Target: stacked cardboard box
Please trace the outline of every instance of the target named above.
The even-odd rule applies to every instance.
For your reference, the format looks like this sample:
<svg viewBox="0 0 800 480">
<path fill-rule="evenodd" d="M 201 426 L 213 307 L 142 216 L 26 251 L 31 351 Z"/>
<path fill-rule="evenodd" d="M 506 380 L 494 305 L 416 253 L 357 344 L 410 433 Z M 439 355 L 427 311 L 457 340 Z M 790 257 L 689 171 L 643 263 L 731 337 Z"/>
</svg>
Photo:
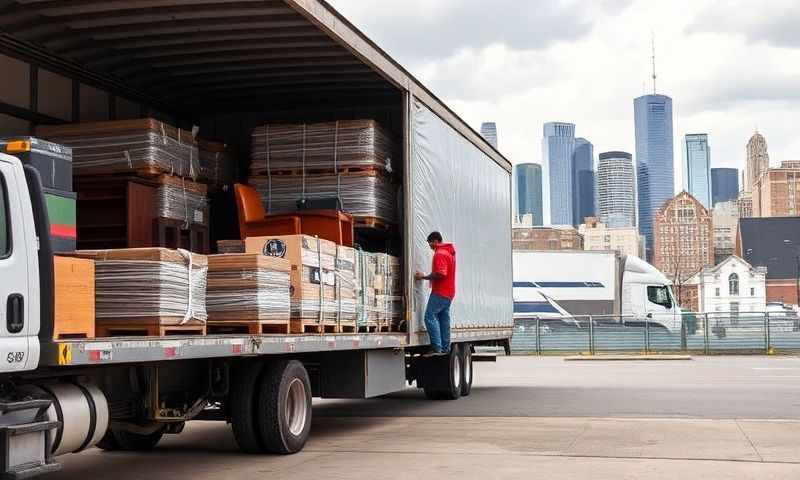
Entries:
<svg viewBox="0 0 800 480">
<path fill-rule="evenodd" d="M 381 253 L 374 253 L 359 251 L 357 259 L 358 282 L 359 286 L 358 322 L 360 330 L 396 330 L 401 322 L 403 310 L 402 279 L 399 258 Z"/>
<path fill-rule="evenodd" d="M 207 227 L 209 223 L 207 192 L 207 185 L 187 180 L 181 177 L 162 174 L 159 178 L 159 186 L 155 191 L 156 199 L 157 217 L 180 221 L 186 225 L 195 224 Z"/>
<path fill-rule="evenodd" d="M 289 333 L 290 307 L 290 281 L 291 263 L 284 258 L 270 257 L 259 254 L 244 254 L 212 255 L 208 257 L 207 307 L 209 328 L 244 326 L 248 332 L 253 334 L 270 333 Z"/>
<path fill-rule="evenodd" d="M 353 331 L 355 327 L 355 291 L 348 292 L 347 287 L 340 292 L 341 282 L 337 282 L 337 245 L 333 242 L 304 235 L 289 235 L 269 237 L 250 237 L 245 240 L 245 249 L 247 253 L 257 253 L 289 259 L 291 266 L 291 332 L 296 333 L 315 333 Z"/>
<path fill-rule="evenodd" d="M 179 250 L 170 250 L 162 248 L 141 248 L 135 249 L 77 251 L 69 256 L 91 259 L 95 261 L 95 302 L 98 336 L 109 336 L 129 334 L 142 335 L 165 335 L 171 333 L 187 333 L 204 334 L 207 317 L 206 304 L 207 256 Z"/>
</svg>

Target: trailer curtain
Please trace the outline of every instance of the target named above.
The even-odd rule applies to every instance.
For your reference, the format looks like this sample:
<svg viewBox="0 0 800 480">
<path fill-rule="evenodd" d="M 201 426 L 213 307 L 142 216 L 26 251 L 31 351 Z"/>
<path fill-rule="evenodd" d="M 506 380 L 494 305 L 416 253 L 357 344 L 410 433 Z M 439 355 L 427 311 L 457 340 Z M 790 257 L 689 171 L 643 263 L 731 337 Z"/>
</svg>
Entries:
<svg viewBox="0 0 800 480">
<path fill-rule="evenodd" d="M 425 240 L 431 231 L 440 231 L 446 242 L 454 243 L 457 253 L 456 297 L 451 308 L 452 328 L 511 327 L 513 318 L 511 232 L 510 221 L 511 197 L 510 174 L 415 98 L 412 104 L 411 186 L 413 221 L 412 265 L 417 271 L 430 272 L 432 253 Z M 414 287 L 414 313 L 420 330 L 424 329 L 423 315 L 430 291 L 428 282 L 417 282 Z"/>
</svg>

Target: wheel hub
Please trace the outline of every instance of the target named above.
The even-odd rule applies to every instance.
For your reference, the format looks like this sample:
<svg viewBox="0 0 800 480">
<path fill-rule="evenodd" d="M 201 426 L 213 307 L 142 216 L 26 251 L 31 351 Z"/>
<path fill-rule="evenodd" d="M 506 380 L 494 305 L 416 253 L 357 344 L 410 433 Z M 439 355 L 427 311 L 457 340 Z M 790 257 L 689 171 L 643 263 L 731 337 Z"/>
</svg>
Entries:
<svg viewBox="0 0 800 480">
<path fill-rule="evenodd" d="M 291 381 L 288 389 L 285 407 L 285 422 L 290 433 L 295 436 L 301 435 L 305 427 L 307 418 L 307 399 L 305 387 L 301 379 L 296 378 Z"/>
</svg>

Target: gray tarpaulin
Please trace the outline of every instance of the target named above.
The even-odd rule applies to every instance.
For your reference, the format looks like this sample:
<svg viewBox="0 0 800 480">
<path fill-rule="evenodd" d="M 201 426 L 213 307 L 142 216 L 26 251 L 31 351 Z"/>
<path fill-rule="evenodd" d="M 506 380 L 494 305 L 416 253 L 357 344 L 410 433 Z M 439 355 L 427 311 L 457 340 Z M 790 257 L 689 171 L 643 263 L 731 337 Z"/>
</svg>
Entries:
<svg viewBox="0 0 800 480">
<path fill-rule="evenodd" d="M 451 309 L 452 328 L 511 327 L 513 313 L 510 216 L 511 200 L 510 174 L 416 99 L 413 104 L 412 137 L 413 247 L 412 268 L 428 273 L 431 268 L 432 253 L 426 242 L 427 235 L 436 229 L 443 234 L 445 241 L 454 243 L 457 254 L 456 298 Z M 414 312 L 420 329 L 424 328 L 423 314 L 430 290 L 428 282 L 416 282 L 414 296 Z"/>
</svg>

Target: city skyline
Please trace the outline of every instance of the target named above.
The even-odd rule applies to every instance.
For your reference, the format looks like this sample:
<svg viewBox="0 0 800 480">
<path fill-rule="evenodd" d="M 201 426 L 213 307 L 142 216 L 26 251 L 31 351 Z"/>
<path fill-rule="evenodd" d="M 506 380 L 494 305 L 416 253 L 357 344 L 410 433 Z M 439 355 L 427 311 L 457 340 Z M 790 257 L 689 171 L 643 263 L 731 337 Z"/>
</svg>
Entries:
<svg viewBox="0 0 800 480">
<path fill-rule="evenodd" d="M 497 126 L 495 122 L 483 122 L 481 125 L 480 133 L 495 149 L 499 149 L 498 137 L 498 133 Z"/>
<path fill-rule="evenodd" d="M 560 122 L 548 122 L 543 125 L 542 148 L 543 219 L 544 225 L 574 225 L 574 214 L 573 205 L 574 201 L 573 188 L 574 177 L 573 170 L 573 158 L 575 147 L 575 124 Z"/>
<path fill-rule="evenodd" d="M 635 138 L 629 123 L 634 111 L 629 99 L 651 91 L 651 33 L 655 35 L 658 72 L 658 90 L 674 98 L 674 151 L 679 153 L 684 133 L 705 132 L 714 140 L 714 167 L 744 168 L 744 146 L 756 127 L 768 137 L 773 164 L 800 157 L 800 140 L 793 128 L 800 118 L 800 97 L 795 96 L 795 78 L 800 72 L 800 50 L 792 35 L 770 23 L 776 17 L 790 24 L 800 18 L 800 11 L 787 1 L 771 4 L 769 9 L 752 9 L 740 1 L 732 1 L 729 8 L 720 8 L 709 0 L 662 2 L 636 0 L 582 4 L 556 1 L 541 5 L 527 4 L 504 10 L 501 16 L 486 22 L 482 6 L 471 0 L 434 2 L 385 0 L 378 12 L 358 0 L 332 0 L 335 7 L 341 9 L 478 131 L 482 121 L 490 119 L 502 127 L 502 152 L 512 163 L 541 162 L 536 127 L 551 119 L 562 119 L 580 125 L 580 134 L 592 141 L 597 151 L 635 151 Z M 480 33 L 463 38 L 451 36 L 431 47 L 431 38 L 442 36 L 430 25 L 441 25 L 445 18 L 448 33 L 466 25 L 482 25 Z M 674 157 L 675 193 L 682 187 L 680 155 Z M 607 25 L 627 25 L 623 31 L 610 30 Z M 399 17 L 410 27 L 400 28 Z M 734 58 L 749 59 L 735 63 Z"/>
<path fill-rule="evenodd" d="M 610 228 L 631 227 L 637 226 L 636 209 L 636 191 L 635 170 L 631 154 L 627 152 L 604 152 L 599 154 L 596 174 L 597 180 L 597 190 L 598 216 L 601 222 L 605 224 Z"/>
<path fill-rule="evenodd" d="M 711 152 L 708 139 L 708 135 L 704 133 L 684 135 L 683 152 L 683 189 L 690 193 L 708 209 L 712 208 L 711 156 Z"/>
</svg>

